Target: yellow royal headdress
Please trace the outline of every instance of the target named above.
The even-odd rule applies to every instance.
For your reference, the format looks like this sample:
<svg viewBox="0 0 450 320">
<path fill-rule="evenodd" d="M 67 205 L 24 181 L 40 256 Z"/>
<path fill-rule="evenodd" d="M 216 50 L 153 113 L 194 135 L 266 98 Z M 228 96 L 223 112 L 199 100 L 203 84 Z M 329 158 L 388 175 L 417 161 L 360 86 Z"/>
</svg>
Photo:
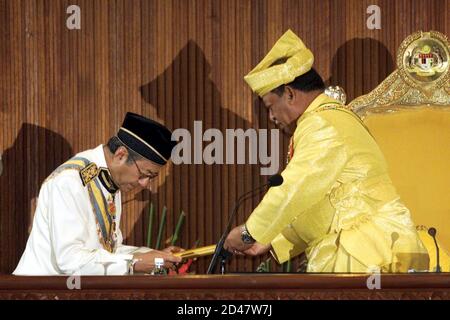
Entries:
<svg viewBox="0 0 450 320">
<path fill-rule="evenodd" d="M 275 44 L 271 50 L 257 66 L 243 78 L 251 88 L 253 92 L 257 93 L 261 97 L 281 85 L 292 82 L 295 78 L 311 70 L 314 61 L 314 57 L 311 51 L 306 47 L 302 41 L 294 32 L 289 29 L 283 35 Z M 275 61 L 286 57 L 286 62 L 282 64 L 271 66 Z"/>
</svg>

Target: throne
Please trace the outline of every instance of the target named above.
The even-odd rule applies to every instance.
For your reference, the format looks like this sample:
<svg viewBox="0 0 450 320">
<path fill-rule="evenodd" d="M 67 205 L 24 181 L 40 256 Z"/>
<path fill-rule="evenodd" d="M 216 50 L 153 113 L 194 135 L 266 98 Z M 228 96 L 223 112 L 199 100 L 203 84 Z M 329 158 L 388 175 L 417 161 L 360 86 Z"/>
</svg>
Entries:
<svg viewBox="0 0 450 320">
<path fill-rule="evenodd" d="M 437 240 L 440 250 L 440 265 L 442 271 L 450 272 L 449 250 L 450 246 L 450 72 L 449 68 L 450 48 L 447 37 L 438 32 L 419 32 L 409 35 L 402 43 L 397 53 L 397 69 L 372 91 L 354 100 L 347 106 L 363 120 L 372 133 L 383 152 L 387 161 L 391 178 L 402 200 L 410 210 L 414 222 L 430 256 L 430 272 L 436 269 L 436 244 L 427 231 L 433 226 L 437 231 Z"/>
</svg>

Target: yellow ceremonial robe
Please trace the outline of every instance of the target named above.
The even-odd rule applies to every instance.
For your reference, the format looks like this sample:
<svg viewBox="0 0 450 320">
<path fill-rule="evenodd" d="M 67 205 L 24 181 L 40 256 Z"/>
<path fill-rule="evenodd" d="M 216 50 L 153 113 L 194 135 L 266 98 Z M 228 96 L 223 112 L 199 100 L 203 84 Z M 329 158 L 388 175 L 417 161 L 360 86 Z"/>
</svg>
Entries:
<svg viewBox="0 0 450 320">
<path fill-rule="evenodd" d="M 411 269 L 420 270 L 428 270 L 429 256 L 418 235 L 410 216 L 410 212 L 400 200 L 387 173 L 387 164 L 377 144 L 366 128 L 356 115 L 346 110 L 335 100 L 321 93 L 310 105 L 305 112 L 297 121 L 297 126 L 293 138 L 294 151 L 292 157 L 282 174 L 284 182 L 281 186 L 270 189 L 246 222 L 247 228 L 254 239 L 263 244 L 271 243 L 273 256 L 281 263 L 305 251 L 308 261 L 307 272 L 368 272 L 374 268 L 384 272 L 406 272 Z"/>
</svg>

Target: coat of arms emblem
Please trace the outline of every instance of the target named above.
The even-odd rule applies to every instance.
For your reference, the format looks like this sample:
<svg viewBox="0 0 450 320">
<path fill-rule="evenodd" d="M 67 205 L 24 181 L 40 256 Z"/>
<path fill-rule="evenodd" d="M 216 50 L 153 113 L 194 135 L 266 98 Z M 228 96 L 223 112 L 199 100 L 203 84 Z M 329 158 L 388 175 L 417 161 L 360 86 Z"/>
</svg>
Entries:
<svg viewBox="0 0 450 320">
<path fill-rule="evenodd" d="M 433 87 L 437 86 L 448 78 L 449 52 L 447 39 L 439 33 L 435 32 L 417 32 L 404 40 L 400 48 L 397 62 L 400 72 L 407 82 L 413 86 L 422 86 L 432 85 Z"/>
<path fill-rule="evenodd" d="M 418 74 L 419 76 L 426 77 L 432 76 L 436 74 L 436 72 L 440 72 L 444 71 L 444 55 L 441 48 L 439 46 L 435 45 L 432 47 L 426 44 L 424 46 L 415 48 L 407 59 L 407 68 L 409 72 Z"/>
</svg>

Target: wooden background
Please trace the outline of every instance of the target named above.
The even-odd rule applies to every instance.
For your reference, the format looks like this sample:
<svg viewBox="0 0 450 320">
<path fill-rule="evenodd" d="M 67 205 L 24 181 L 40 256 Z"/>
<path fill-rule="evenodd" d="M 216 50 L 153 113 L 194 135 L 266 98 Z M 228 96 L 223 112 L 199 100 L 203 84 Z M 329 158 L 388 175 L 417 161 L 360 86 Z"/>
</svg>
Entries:
<svg viewBox="0 0 450 320">
<path fill-rule="evenodd" d="M 407 35 L 418 30 L 436 30 L 450 36 L 450 0 L 391 0 L 377 1 L 341 0 L 267 1 L 261 0 L 187 1 L 103 0 L 67 1 L 46 0 L 36 1 L 0 0 L 0 121 L 2 128 L 0 143 L 4 169 L 0 179 L 0 272 L 11 273 L 24 250 L 40 184 L 54 168 L 75 153 L 104 143 L 118 128 L 126 111 L 137 112 L 163 122 L 171 129 L 184 128 L 193 130 L 193 120 L 202 120 L 204 130 L 211 128 L 274 128 L 268 123 L 266 114 L 243 80 L 243 76 L 261 59 L 276 40 L 289 28 L 298 34 L 315 55 L 315 67 L 328 83 L 344 87 L 350 100 L 371 90 L 395 68 L 396 49 Z M 143 193 L 125 195 L 124 216 L 121 225 L 127 244 L 144 245 L 147 231 L 149 201 L 153 202 L 159 213 L 165 204 L 169 210 L 164 240 L 170 236 L 181 210 L 187 214 L 180 246 L 191 247 L 198 238 L 200 245 L 209 245 L 218 240 L 234 201 L 240 194 L 264 182 L 259 165 L 180 165 L 170 167 L 157 184 L 157 194 Z M 81 30 L 67 30 L 66 25 L 66 7 L 76 3 L 81 9 Z M 382 30 L 367 30 L 367 6 L 377 4 L 381 9 Z M 253 271 L 266 257 L 255 259 L 235 258 L 230 264 L 230 271 Z M 243 222 L 260 199 L 256 197 L 243 205 L 236 223 Z M 284 165 L 287 138 L 280 139 L 280 162 Z M 193 269 L 203 273 L 210 259 L 200 259 Z"/>
</svg>

